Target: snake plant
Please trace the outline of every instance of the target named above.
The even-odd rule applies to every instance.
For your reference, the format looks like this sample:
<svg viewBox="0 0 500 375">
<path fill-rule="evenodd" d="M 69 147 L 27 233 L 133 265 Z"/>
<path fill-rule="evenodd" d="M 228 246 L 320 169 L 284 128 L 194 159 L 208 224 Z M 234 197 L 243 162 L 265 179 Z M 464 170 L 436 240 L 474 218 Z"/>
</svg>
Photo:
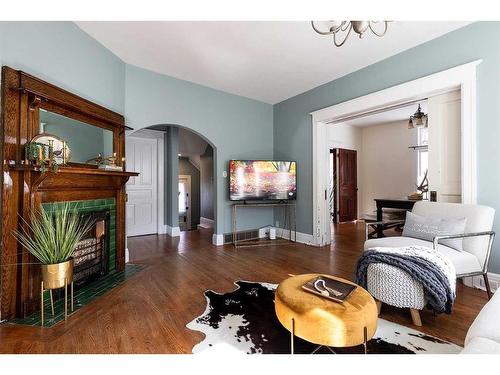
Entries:
<svg viewBox="0 0 500 375">
<path fill-rule="evenodd" d="M 29 221 L 21 219 L 23 225 L 21 230 L 13 232 L 21 245 L 24 247 L 43 264 L 55 264 L 64 262 L 70 259 L 73 255 L 76 244 L 83 239 L 86 234 L 92 227 L 94 221 L 90 219 L 84 219 L 67 203 L 62 203 L 55 212 L 50 213 L 43 210 L 31 212 Z"/>
</svg>

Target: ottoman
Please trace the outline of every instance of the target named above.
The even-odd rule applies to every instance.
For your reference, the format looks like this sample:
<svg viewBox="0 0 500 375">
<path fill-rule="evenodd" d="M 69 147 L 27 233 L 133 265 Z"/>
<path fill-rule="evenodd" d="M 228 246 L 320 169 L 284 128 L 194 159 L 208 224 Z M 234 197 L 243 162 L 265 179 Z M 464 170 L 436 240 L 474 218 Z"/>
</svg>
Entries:
<svg viewBox="0 0 500 375">
<path fill-rule="evenodd" d="M 276 315 L 281 324 L 291 333 L 291 353 L 294 353 L 294 335 L 307 341 L 321 346 L 334 347 L 347 347 L 363 345 L 366 354 L 366 345 L 376 332 L 378 316 L 376 303 L 370 294 L 359 285 L 343 303 L 334 302 L 328 299 L 306 291 L 301 287 L 308 282 L 321 274 L 305 274 L 291 277 L 280 283 L 275 293 L 275 309 Z M 350 281 L 328 275 L 323 275 L 349 284 L 356 285 Z"/>
<path fill-rule="evenodd" d="M 401 308 L 409 308 L 410 310 L 413 322 L 417 327 L 422 325 L 419 312 L 425 307 L 426 303 L 422 284 L 414 279 L 406 272 L 396 267 L 382 263 L 376 263 L 368 265 L 367 276 L 367 291 L 376 299 L 379 315 L 382 303 Z"/>
</svg>

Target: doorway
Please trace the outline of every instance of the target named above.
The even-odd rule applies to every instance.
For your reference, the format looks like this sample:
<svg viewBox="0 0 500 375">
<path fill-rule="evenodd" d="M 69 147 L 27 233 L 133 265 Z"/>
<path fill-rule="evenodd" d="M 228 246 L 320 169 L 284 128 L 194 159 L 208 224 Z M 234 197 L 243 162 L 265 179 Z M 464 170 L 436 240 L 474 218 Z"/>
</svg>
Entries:
<svg viewBox="0 0 500 375">
<path fill-rule="evenodd" d="M 358 217 L 358 210 L 357 161 L 357 151 L 353 150 L 338 148 L 330 149 L 330 181 L 329 202 L 331 215 L 333 223 L 339 223 L 355 221 Z"/>
<path fill-rule="evenodd" d="M 187 175 L 179 175 L 178 192 L 179 225 L 181 231 L 191 230 L 191 218 L 192 214 L 191 212 L 192 208 L 191 199 L 191 176 Z"/>
<path fill-rule="evenodd" d="M 475 89 L 476 81 L 476 67 L 482 62 L 479 60 L 395 86 L 312 112 L 313 162 L 313 205 L 311 214 L 315 244 L 321 246 L 331 243 L 330 226 L 331 220 L 327 202 L 328 180 L 328 161 L 329 151 L 327 135 L 328 124 L 337 123 L 349 119 L 402 105 L 438 95 L 460 90 L 461 100 L 459 106 L 461 115 L 460 120 L 461 137 L 459 141 L 462 164 L 460 168 L 461 194 L 461 202 L 466 203 L 475 203 L 477 199 L 476 156 L 476 93 Z"/>
<path fill-rule="evenodd" d="M 357 194 L 358 189 L 357 184 L 357 153 L 355 150 L 337 149 L 338 169 L 338 222 L 345 222 L 357 220 L 358 209 Z"/>
</svg>

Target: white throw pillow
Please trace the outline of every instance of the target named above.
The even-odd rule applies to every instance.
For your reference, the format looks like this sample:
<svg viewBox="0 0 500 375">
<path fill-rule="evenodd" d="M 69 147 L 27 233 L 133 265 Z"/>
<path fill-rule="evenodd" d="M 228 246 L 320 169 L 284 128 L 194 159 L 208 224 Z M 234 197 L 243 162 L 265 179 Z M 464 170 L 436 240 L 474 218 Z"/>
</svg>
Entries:
<svg viewBox="0 0 500 375">
<path fill-rule="evenodd" d="M 443 219 L 426 217 L 420 216 L 408 211 L 406 215 L 406 219 L 402 235 L 406 237 L 418 238 L 432 242 L 435 236 L 442 235 L 462 234 L 465 233 L 466 222 L 466 218 L 454 219 Z M 463 251 L 463 241 L 460 237 L 459 239 L 455 239 L 441 240 L 439 243 L 459 251 Z"/>
</svg>

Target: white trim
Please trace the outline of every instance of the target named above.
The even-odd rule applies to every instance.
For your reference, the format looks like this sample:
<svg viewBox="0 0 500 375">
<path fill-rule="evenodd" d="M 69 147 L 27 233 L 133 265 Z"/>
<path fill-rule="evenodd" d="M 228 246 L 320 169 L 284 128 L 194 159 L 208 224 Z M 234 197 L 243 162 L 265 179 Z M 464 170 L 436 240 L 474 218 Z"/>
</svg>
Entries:
<svg viewBox="0 0 500 375">
<path fill-rule="evenodd" d="M 125 263 L 129 263 L 129 251 L 127 246 L 125 249 Z"/>
<path fill-rule="evenodd" d="M 331 242 L 328 209 L 325 198 L 325 192 L 328 187 L 328 151 L 327 124 L 342 121 L 349 117 L 432 96 L 458 89 L 461 89 L 462 173 L 462 202 L 467 203 L 476 203 L 477 199 L 476 122 L 476 68 L 483 60 L 478 60 L 462 65 L 360 97 L 315 111 L 310 113 L 311 117 L 313 144 L 313 204 L 312 211 L 314 243 L 318 245 L 327 245 Z"/>
<path fill-rule="evenodd" d="M 463 278 L 463 281 L 466 286 L 475 288 L 480 289 L 485 291 L 486 289 L 484 283 L 484 281 L 483 276 L 475 276 L 471 277 L 467 277 Z M 500 288 L 500 274 L 499 274 L 488 272 L 488 278 L 492 292 L 494 292 Z"/>
<path fill-rule="evenodd" d="M 207 228 L 205 229 L 213 228 L 214 226 L 214 220 L 203 217 L 200 217 L 200 224 L 198 224 L 198 228 Z"/>
<path fill-rule="evenodd" d="M 166 225 L 166 234 L 172 237 L 176 237 L 180 236 L 180 227 L 172 227 L 168 225 Z"/>
<path fill-rule="evenodd" d="M 164 171 L 165 160 L 164 155 L 164 142 L 163 131 L 161 137 L 157 138 L 157 159 L 157 197 L 158 201 L 157 224 L 157 234 L 163 234 L 167 233 L 166 225 L 164 224 L 165 218 L 165 200 L 164 196 L 165 194 Z"/>
<path fill-rule="evenodd" d="M 315 242 L 315 239 L 313 235 L 300 232 L 296 232 L 297 237 L 295 242 L 317 247 L 318 246 Z M 276 228 L 276 236 L 282 238 L 287 239 L 291 238 L 289 236 L 289 230 L 286 229 Z M 292 240 L 294 235 L 292 231 Z"/>
<path fill-rule="evenodd" d="M 214 233 L 212 237 L 212 244 L 216 246 L 222 246 L 224 243 L 224 238 L 223 234 L 216 234 Z"/>
</svg>

